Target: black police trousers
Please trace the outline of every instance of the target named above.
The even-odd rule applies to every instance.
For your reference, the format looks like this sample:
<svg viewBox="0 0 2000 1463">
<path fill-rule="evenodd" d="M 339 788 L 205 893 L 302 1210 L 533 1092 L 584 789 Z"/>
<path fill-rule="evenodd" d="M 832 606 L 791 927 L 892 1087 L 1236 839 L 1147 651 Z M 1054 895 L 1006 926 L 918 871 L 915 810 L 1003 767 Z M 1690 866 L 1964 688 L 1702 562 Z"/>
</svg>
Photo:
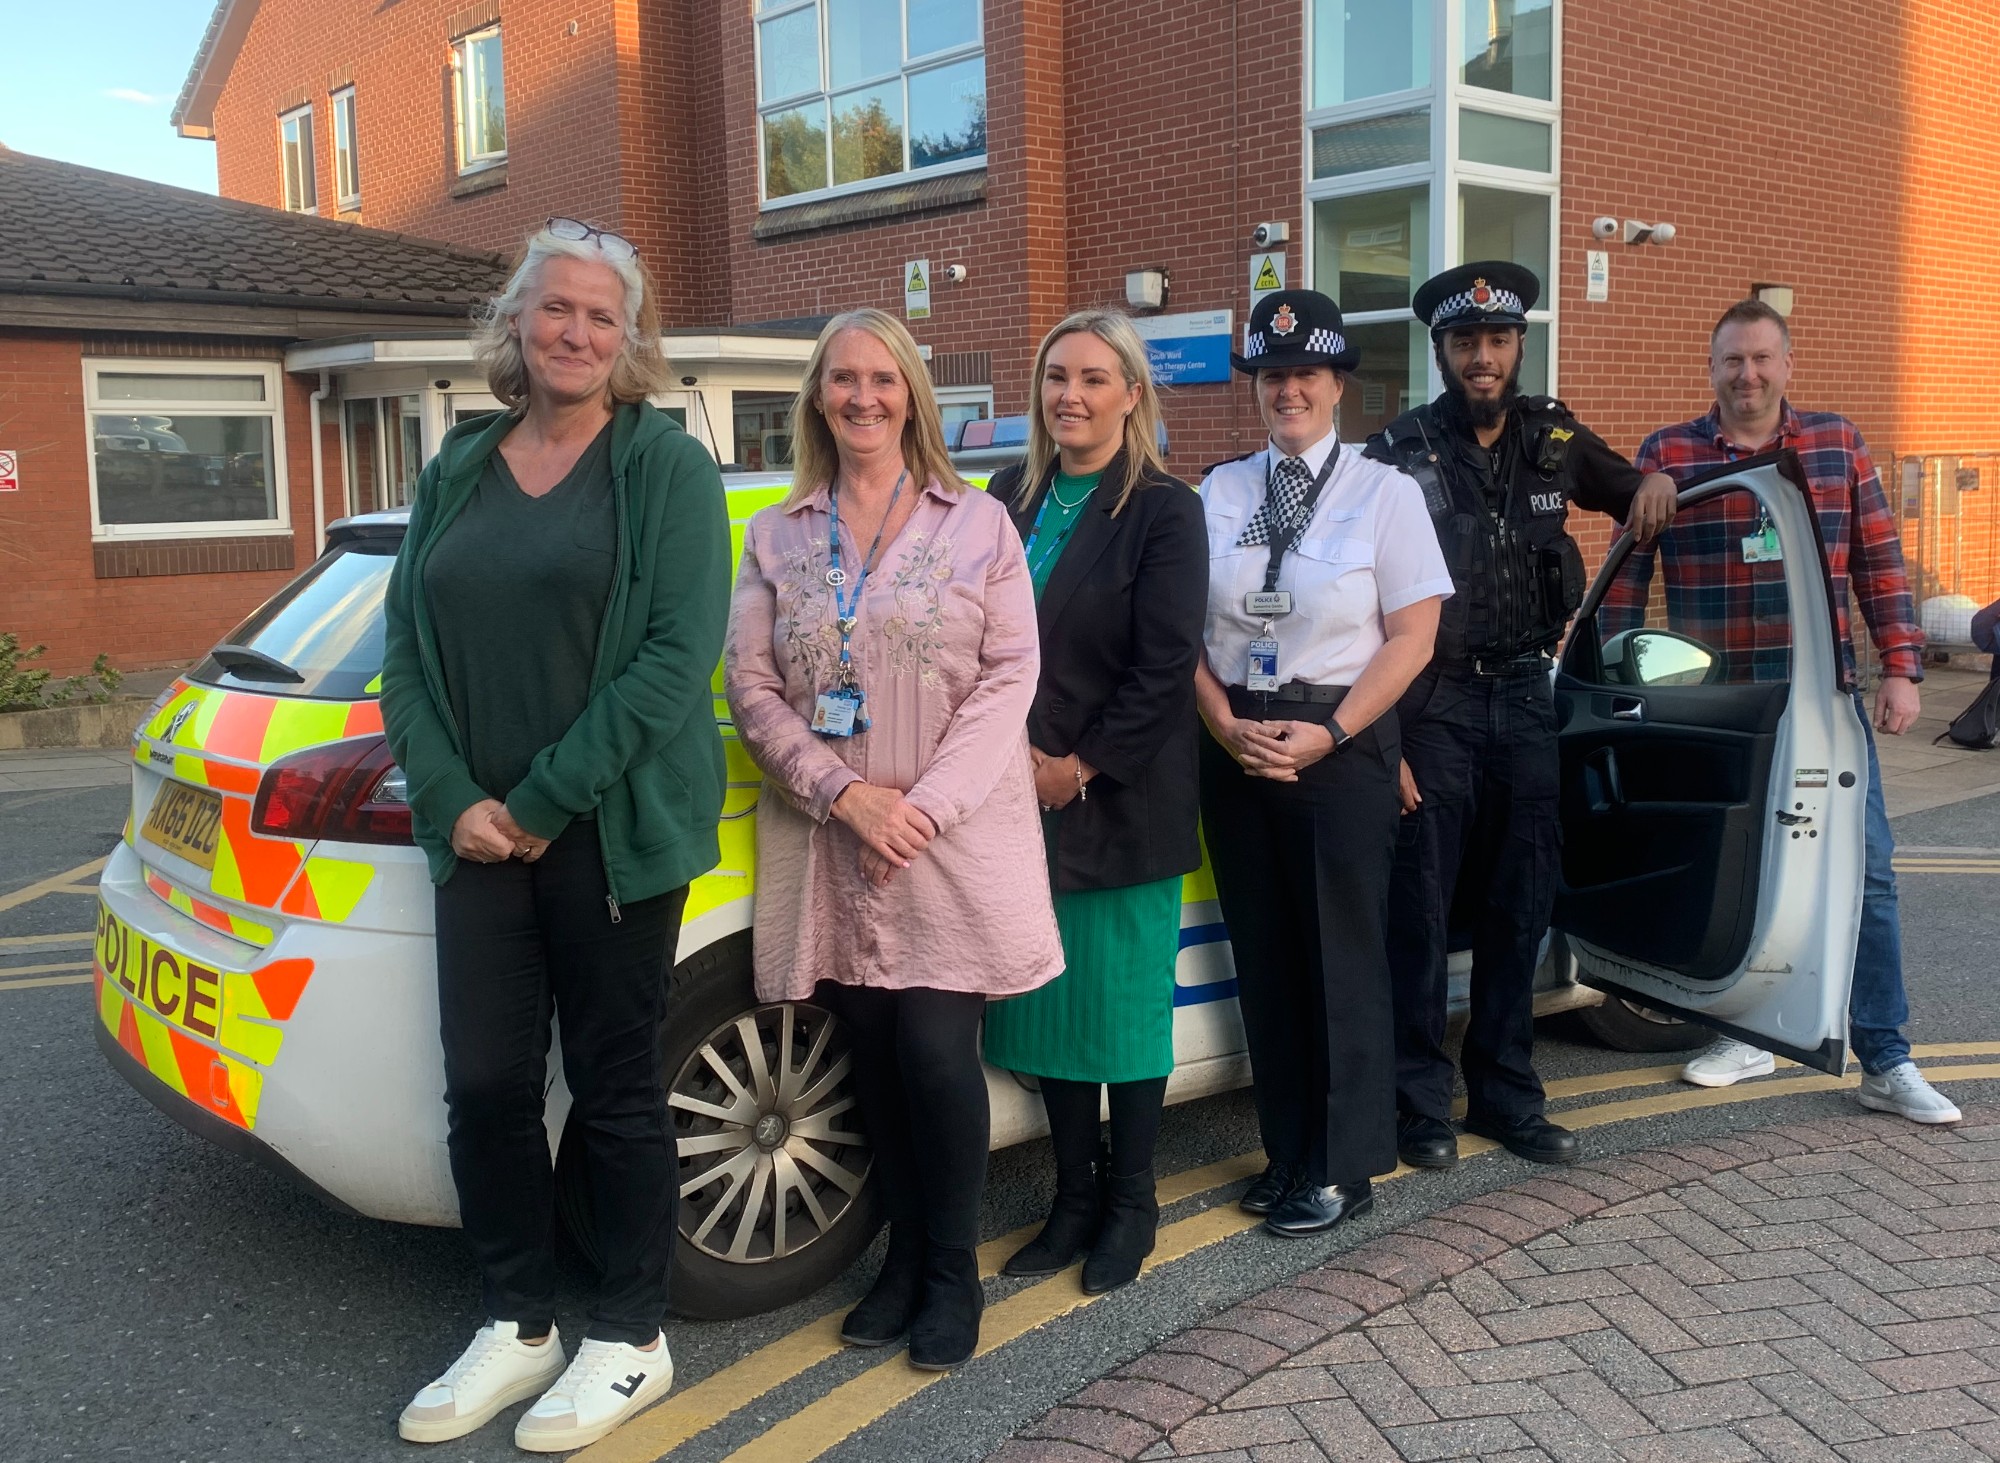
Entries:
<svg viewBox="0 0 2000 1463">
<path fill-rule="evenodd" d="M 1448 1120 L 1453 1096 L 1452 1064 L 1445 1048 L 1450 917 L 1457 899 L 1472 949 L 1470 1011 L 1461 1053 L 1469 1113 L 1503 1118 L 1540 1113 L 1544 1092 L 1533 1067 L 1533 982 L 1540 946 L 1549 924 L 1560 852 L 1556 726 L 1551 687 L 1543 672 L 1492 679 L 1434 663 L 1411 686 L 1399 704 L 1403 751 L 1422 801 L 1402 822 L 1390 890 L 1389 952 L 1394 988 L 1398 1111 Z"/>
<path fill-rule="evenodd" d="M 1353 737 L 1345 749 L 1305 768 L 1292 784 L 1252 777 L 1205 731 L 1200 746 L 1201 820 L 1232 949 L 1263 1145 L 1269 1160 L 1292 1164 L 1316 1184 L 1354 1183 L 1395 1168 L 1391 996 L 1383 929 L 1396 828 L 1397 724 L 1393 710 Z M 1326 722 L 1334 708 L 1330 705 L 1274 702 L 1266 712 L 1249 693 L 1231 687 L 1232 710 L 1239 717 Z"/>
</svg>

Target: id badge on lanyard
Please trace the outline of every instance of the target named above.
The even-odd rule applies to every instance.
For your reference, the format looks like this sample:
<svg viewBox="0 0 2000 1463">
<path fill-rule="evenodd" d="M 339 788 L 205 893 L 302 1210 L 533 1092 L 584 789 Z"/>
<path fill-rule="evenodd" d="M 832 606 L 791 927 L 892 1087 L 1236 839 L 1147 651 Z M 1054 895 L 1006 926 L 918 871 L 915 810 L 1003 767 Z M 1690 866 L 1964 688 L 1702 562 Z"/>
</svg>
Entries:
<svg viewBox="0 0 2000 1463">
<path fill-rule="evenodd" d="M 833 593 L 840 648 L 837 685 L 817 694 L 809 730 L 824 736 L 846 738 L 868 730 L 871 723 L 864 711 L 864 698 L 851 658 L 851 639 L 857 620 L 869 564 L 873 562 L 884 531 L 895 510 L 908 470 L 898 478 L 882 521 L 850 584 L 841 562 L 837 479 L 829 488 L 831 523 L 829 550 L 830 565 L 824 579 Z"/>
<path fill-rule="evenodd" d="M 1757 530 L 1741 539 L 1741 551 L 1744 563 L 1753 564 L 1782 561 L 1783 555 L 1776 528 L 1767 513 L 1760 513 L 1760 521 Z"/>
<path fill-rule="evenodd" d="M 1310 519 L 1320 494 L 1340 455 L 1337 442 L 1300 503 L 1284 524 L 1271 524 L 1268 559 L 1263 588 L 1245 593 L 1245 615 L 1262 620 L 1261 632 L 1249 642 L 1244 686 L 1251 692 L 1274 693 L 1280 689 L 1279 657 L 1280 647 L 1273 628 L 1274 619 L 1289 614 L 1293 608 L 1292 592 L 1275 587 L 1284 558 Z"/>
</svg>

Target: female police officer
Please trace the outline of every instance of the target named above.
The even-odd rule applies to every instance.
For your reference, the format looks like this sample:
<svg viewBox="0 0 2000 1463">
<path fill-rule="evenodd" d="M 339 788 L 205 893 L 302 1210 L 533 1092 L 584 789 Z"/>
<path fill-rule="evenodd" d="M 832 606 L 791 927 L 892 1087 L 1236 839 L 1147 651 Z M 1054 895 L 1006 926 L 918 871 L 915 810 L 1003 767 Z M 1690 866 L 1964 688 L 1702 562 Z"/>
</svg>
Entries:
<svg viewBox="0 0 2000 1463">
<path fill-rule="evenodd" d="M 1241 1201 L 1279 1235 L 1317 1233 L 1372 1207 L 1371 1177 L 1395 1167 L 1391 997 L 1384 928 L 1386 893 L 1397 831 L 1399 747 L 1393 704 L 1429 659 L 1449 577 L 1419 489 L 1410 478 L 1337 443 L 1334 412 L 1359 353 L 1346 343 L 1336 302 L 1312 290 L 1267 295 L 1253 311 L 1239 370 L 1249 373 L 1270 439 L 1265 449 L 1213 468 L 1201 485 L 1209 538 L 1210 585 L 1197 699 L 1208 732 L 1201 749 L 1201 814 L 1232 945 L 1268 1166 Z"/>
</svg>

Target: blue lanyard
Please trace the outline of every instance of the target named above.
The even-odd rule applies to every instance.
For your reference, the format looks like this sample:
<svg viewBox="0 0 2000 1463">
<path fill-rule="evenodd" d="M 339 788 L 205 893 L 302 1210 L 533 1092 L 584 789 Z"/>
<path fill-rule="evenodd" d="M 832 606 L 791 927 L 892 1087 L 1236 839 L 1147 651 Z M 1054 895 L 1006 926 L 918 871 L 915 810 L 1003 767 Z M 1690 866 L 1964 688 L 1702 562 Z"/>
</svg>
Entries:
<svg viewBox="0 0 2000 1463">
<path fill-rule="evenodd" d="M 1024 554 L 1032 570 L 1035 566 L 1034 550 L 1042 531 L 1044 519 L 1050 502 L 1055 499 L 1055 482 L 1053 478 L 1040 504 L 1024 548 Z M 1080 518 L 1082 509 L 1094 495 L 1098 484 L 1094 484 L 1075 505 L 1061 504 L 1069 516 L 1049 551 L 1050 556 L 1059 553 L 1062 545 L 1073 531 Z"/>
<path fill-rule="evenodd" d="M 853 579 L 851 595 L 844 593 L 850 581 L 841 564 L 840 526 L 837 495 L 837 479 L 829 487 L 831 522 L 829 550 L 830 565 L 825 579 L 834 594 L 837 627 L 841 638 L 840 663 L 843 684 L 853 684 L 850 650 L 851 633 L 855 627 L 869 565 L 873 562 L 883 534 L 892 516 L 908 473 L 906 468 L 899 476 L 883 519 Z"/>
</svg>

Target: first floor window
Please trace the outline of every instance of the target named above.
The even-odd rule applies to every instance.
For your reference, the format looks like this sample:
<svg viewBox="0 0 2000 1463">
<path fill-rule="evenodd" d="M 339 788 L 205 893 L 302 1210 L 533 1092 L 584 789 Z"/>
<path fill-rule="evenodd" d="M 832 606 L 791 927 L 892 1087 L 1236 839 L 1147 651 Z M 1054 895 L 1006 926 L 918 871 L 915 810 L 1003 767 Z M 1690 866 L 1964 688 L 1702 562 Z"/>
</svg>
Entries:
<svg viewBox="0 0 2000 1463">
<path fill-rule="evenodd" d="M 459 168 L 462 173 L 494 164 L 506 158 L 505 108 L 500 27 L 494 26 L 454 42 L 455 98 Z"/>
<path fill-rule="evenodd" d="M 332 101 L 336 195 L 339 209 L 351 211 L 360 207 L 360 191 L 355 112 L 355 90 L 350 87 L 333 94 Z"/>
<path fill-rule="evenodd" d="M 295 212 L 315 212 L 317 204 L 312 109 L 308 106 L 286 114 L 280 118 L 283 207 Z"/>
<path fill-rule="evenodd" d="M 186 535 L 284 529 L 289 522 L 282 457 L 281 369 L 276 365 L 211 362 L 155 362 L 102 360 L 86 362 L 86 402 L 91 434 L 95 529 L 99 537 Z"/>
</svg>

